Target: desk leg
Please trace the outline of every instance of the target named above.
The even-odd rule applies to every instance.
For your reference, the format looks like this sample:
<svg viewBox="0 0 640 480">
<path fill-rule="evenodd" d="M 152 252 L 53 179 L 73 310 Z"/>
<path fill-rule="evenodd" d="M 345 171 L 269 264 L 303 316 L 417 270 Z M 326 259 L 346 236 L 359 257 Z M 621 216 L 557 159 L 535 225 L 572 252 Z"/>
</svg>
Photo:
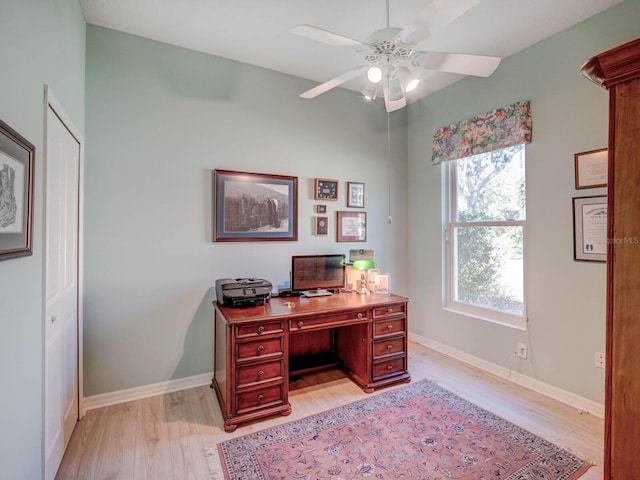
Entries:
<svg viewBox="0 0 640 480">
<path fill-rule="evenodd" d="M 223 426 L 225 432 L 232 432 L 236 430 L 238 426 L 237 424 L 225 424 L 224 427 Z"/>
</svg>

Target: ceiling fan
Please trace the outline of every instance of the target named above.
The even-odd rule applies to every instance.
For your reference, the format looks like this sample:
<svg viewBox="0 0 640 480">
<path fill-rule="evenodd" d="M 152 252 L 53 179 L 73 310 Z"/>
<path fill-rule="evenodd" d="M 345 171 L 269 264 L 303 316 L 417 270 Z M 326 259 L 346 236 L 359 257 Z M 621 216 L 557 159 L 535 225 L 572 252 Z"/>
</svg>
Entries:
<svg viewBox="0 0 640 480">
<path fill-rule="evenodd" d="M 311 99 L 366 73 L 368 82 L 362 94 L 369 100 L 375 100 L 380 87 L 383 93 L 387 112 L 395 111 L 406 106 L 406 94 L 416 88 L 420 80 L 420 71 L 425 70 L 433 70 L 457 74 L 489 77 L 501 62 L 499 57 L 453 53 L 436 52 L 415 50 L 417 44 L 443 28 L 475 6 L 481 0 L 428 0 L 427 5 L 410 24 L 402 28 L 393 28 L 389 26 L 389 0 L 387 0 L 387 27 L 373 33 L 363 42 L 310 25 L 299 25 L 293 29 L 292 33 L 330 45 L 351 49 L 363 55 L 363 64 L 313 88 L 300 94 L 302 98 Z"/>
</svg>

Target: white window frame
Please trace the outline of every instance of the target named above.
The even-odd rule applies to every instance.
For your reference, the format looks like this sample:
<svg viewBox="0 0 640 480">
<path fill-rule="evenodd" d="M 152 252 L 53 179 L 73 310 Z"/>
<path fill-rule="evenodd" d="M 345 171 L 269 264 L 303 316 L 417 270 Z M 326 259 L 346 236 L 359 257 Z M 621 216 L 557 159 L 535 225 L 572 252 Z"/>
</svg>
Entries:
<svg viewBox="0 0 640 480">
<path fill-rule="evenodd" d="M 457 222 L 457 190 L 456 159 L 441 163 L 443 170 L 443 195 L 445 200 L 444 219 L 445 268 L 444 290 L 444 303 L 443 308 L 448 311 L 522 330 L 527 330 L 526 273 L 526 220 L 483 221 L 477 222 Z M 454 229 L 461 226 L 466 227 L 521 226 L 523 230 L 523 315 L 509 314 L 495 309 L 463 303 L 455 300 L 454 295 L 456 288 L 456 275 L 454 275 L 454 267 L 456 256 L 454 241 Z"/>
</svg>

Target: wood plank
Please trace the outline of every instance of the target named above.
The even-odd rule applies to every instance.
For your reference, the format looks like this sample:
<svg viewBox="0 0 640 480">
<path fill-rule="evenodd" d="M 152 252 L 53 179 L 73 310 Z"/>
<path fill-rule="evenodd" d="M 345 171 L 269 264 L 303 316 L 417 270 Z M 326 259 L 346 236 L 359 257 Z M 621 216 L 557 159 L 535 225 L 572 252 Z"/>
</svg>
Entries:
<svg viewBox="0 0 640 480">
<path fill-rule="evenodd" d="M 165 412 L 166 395 L 162 395 L 139 400 L 139 414 L 137 420 L 137 430 L 135 446 L 136 451 L 134 473 L 130 478 L 151 480 L 172 478 L 171 454 L 169 442 L 168 424 Z"/>
<path fill-rule="evenodd" d="M 81 421 L 77 423 L 56 476 L 56 480 L 87 478 L 95 478 L 94 475 L 96 464 L 101 461 L 101 455 L 96 455 L 101 449 L 105 432 L 110 419 L 108 407 L 89 411 Z"/>
</svg>

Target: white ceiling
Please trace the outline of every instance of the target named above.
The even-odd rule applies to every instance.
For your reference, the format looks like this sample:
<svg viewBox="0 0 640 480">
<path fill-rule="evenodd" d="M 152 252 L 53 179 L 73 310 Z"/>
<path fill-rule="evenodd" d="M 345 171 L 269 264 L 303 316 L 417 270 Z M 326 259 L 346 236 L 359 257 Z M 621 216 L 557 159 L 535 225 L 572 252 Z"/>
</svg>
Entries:
<svg viewBox="0 0 640 480">
<path fill-rule="evenodd" d="M 362 55 L 348 49 L 331 46 L 292 34 L 291 30 L 299 24 L 309 24 L 364 42 L 370 34 L 387 26 L 387 0 L 79 0 L 88 23 L 277 71 L 322 83 L 362 64 Z M 499 56 L 503 59 L 617 4 L 623 0 L 480 0 L 479 4 L 438 33 L 418 44 L 417 49 L 423 50 Z M 389 0 L 390 27 L 405 27 L 428 5 L 430 0 Z M 438 72 L 426 72 L 421 85 L 407 101 L 414 101 L 460 80 L 463 76 Z M 359 92 L 364 87 L 364 81 L 354 80 L 342 86 Z"/>
</svg>

